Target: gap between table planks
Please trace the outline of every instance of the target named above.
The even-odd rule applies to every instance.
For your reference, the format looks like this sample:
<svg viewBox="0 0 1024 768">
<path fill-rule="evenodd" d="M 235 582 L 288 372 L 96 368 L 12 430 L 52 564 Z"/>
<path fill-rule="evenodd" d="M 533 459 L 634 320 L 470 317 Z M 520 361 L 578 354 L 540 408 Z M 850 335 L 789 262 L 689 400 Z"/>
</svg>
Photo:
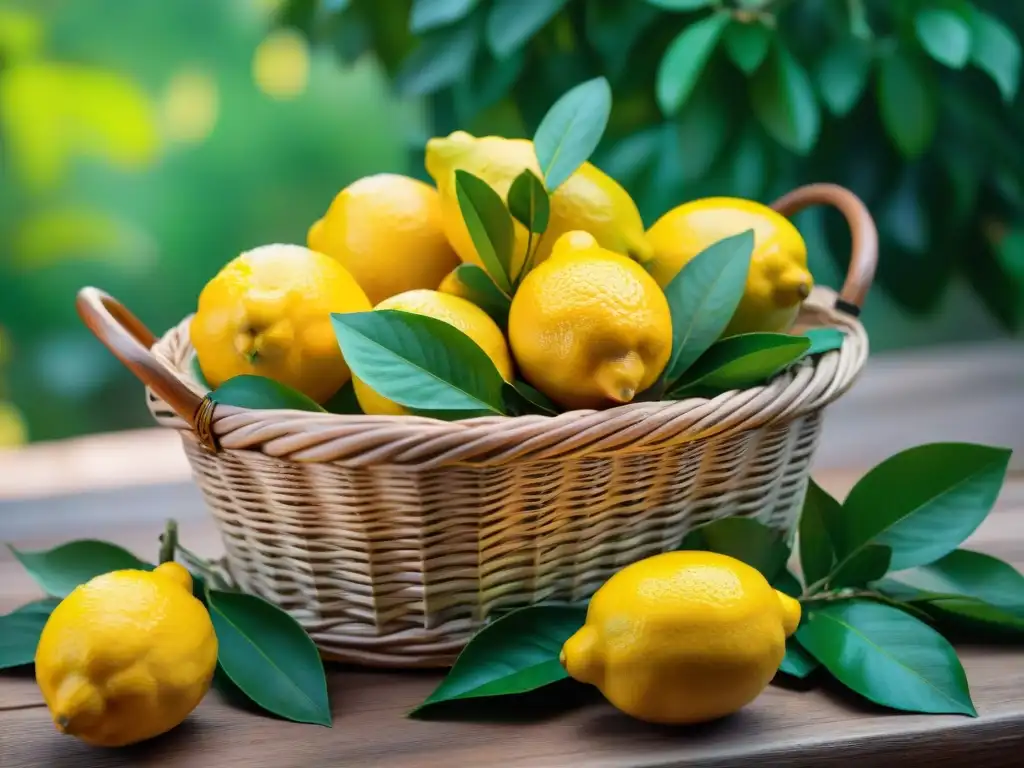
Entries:
<svg viewBox="0 0 1024 768">
<path fill-rule="evenodd" d="M 874 767 L 923 764 L 983 768 L 1019 766 L 1024 740 L 1024 651 L 1004 646 L 960 648 L 980 717 L 897 715 L 865 704 L 833 688 L 800 691 L 773 686 L 741 713 L 708 726 L 686 729 L 654 727 L 630 719 L 614 710 L 593 690 L 561 686 L 532 694 L 527 701 L 468 707 L 476 721 L 421 721 L 404 718 L 405 713 L 428 695 L 442 675 L 431 672 L 384 672 L 329 666 L 334 728 L 290 724 L 229 706 L 214 691 L 180 728 L 152 742 L 121 750 L 96 750 L 55 732 L 30 674 L 0 677 L 0 768 L 114 768 L 142 766 L 186 767 L 201 763 L 222 768 L 337 768 L 341 766 L 572 766 L 582 768 L 697 766 L 715 768 L 778 766 L 828 768 L 868 761 Z M 65 507 L 45 499 L 19 503 L 17 546 L 45 547 L 85 535 L 114 541 L 152 558 L 164 515 L 172 506 L 182 526 L 182 540 L 206 555 L 218 552 L 217 534 L 196 498 L 174 485 L 164 489 L 172 498 L 162 500 L 159 485 L 144 492 L 107 491 L 79 497 Z M 994 512 L 967 544 L 1024 567 L 1024 478 L 1017 474 L 1007 483 Z M 0 550 L 0 613 L 38 596 L 37 590 L 6 549 Z M 842 496 L 857 477 L 851 473 L 823 473 L 817 479 L 831 491 Z M 497 711 L 516 714 L 514 722 L 495 720 Z M 0 503 L 0 532 L 11 523 Z"/>
</svg>

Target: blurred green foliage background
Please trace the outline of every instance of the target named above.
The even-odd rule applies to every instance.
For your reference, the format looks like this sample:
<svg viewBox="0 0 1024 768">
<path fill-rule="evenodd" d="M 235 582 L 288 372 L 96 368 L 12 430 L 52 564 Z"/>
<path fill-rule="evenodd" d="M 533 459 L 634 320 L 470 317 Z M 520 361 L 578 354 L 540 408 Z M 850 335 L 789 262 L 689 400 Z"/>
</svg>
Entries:
<svg viewBox="0 0 1024 768">
<path fill-rule="evenodd" d="M 392 170 L 425 178 L 421 153 L 427 137 L 463 128 L 478 134 L 531 135 L 544 111 L 570 86 L 601 73 L 610 79 L 615 99 L 609 131 L 594 160 L 629 188 L 648 223 L 681 201 L 712 194 L 734 194 L 766 201 L 802 182 L 836 180 L 861 194 L 878 217 L 883 245 L 879 282 L 864 315 L 876 351 L 1015 333 L 1024 313 L 1024 100 L 1018 95 L 1024 4 L 1002 0 L 220 0 L 0 0 L 0 444 L 148 425 L 141 387 L 86 331 L 73 311 L 74 292 L 84 284 L 100 285 L 161 332 L 193 310 L 200 287 L 238 251 L 267 242 L 304 242 L 306 229 L 340 188 L 362 175 Z M 817 282 L 837 286 L 845 268 L 847 237 L 838 215 L 816 210 L 800 217 Z"/>
</svg>

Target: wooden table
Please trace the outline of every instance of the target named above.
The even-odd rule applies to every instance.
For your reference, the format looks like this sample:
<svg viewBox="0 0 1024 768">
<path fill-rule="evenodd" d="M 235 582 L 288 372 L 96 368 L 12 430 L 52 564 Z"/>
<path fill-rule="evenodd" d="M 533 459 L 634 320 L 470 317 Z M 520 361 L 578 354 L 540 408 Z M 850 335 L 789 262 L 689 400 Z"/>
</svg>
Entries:
<svg viewBox="0 0 1024 768">
<path fill-rule="evenodd" d="M 152 742 L 117 751 L 92 749 L 55 732 L 31 675 L 0 677 L 0 768 L 94 768 L 201 765 L 222 768 L 304 768 L 450 766 L 700 766 L 704 767 L 805 766 L 819 768 L 844 765 L 1017 766 L 1024 748 L 1024 651 L 1007 647 L 965 647 L 960 649 L 980 718 L 898 715 L 871 707 L 835 689 L 795 690 L 773 686 L 740 714 L 703 728 L 677 729 L 649 726 L 621 715 L 590 689 L 575 693 L 557 686 L 528 697 L 528 707 L 517 702 L 515 720 L 498 719 L 502 709 L 475 705 L 462 712 L 475 720 L 425 722 L 405 718 L 403 714 L 425 697 L 440 679 L 438 673 L 395 673 L 331 667 L 330 684 L 335 721 L 333 729 L 287 723 L 229 706 L 215 691 L 180 728 Z M 220 543 L 195 490 L 189 485 L 176 482 L 0 502 L 0 537 L 26 548 L 48 547 L 74 538 L 91 537 L 113 540 L 148 558 L 154 558 L 163 518 L 170 513 L 180 520 L 183 541 L 205 555 L 217 554 Z M 969 543 L 1024 568 L 1024 475 L 1016 473 L 1004 489 L 997 509 Z M 37 596 L 37 589 L 5 549 L 0 549 L 0 614 Z M 844 494 L 858 473 L 829 471 L 816 478 L 835 493 Z"/>
</svg>

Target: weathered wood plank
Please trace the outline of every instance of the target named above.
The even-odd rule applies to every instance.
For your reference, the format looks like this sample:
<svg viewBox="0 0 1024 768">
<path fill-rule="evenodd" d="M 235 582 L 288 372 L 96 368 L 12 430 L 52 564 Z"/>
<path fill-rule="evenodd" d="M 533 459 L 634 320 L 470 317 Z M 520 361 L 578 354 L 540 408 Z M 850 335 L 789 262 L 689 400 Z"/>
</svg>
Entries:
<svg viewBox="0 0 1024 768">
<path fill-rule="evenodd" d="M 377 672 L 332 666 L 330 676 L 335 725 L 329 729 L 285 723 L 229 706 L 214 692 L 181 728 L 160 739 L 125 750 L 95 750 L 55 733 L 31 677 L 0 678 L 0 768 L 114 768 L 156 765 L 186 768 L 199 762 L 226 768 L 328 768 L 369 765 L 398 768 L 413 766 L 626 766 L 719 768 L 785 766 L 826 768 L 864 763 L 879 767 L 903 765 L 968 766 L 978 768 L 1019 765 L 1024 742 L 1024 651 L 1008 647 L 961 648 L 980 718 L 895 715 L 868 706 L 833 688 L 802 691 L 773 687 L 740 714 L 709 726 L 687 729 L 652 727 L 617 713 L 593 691 L 565 686 L 540 692 L 525 701 L 494 706 L 470 705 L 473 722 L 415 721 L 403 715 L 426 696 L 441 677 L 436 673 Z M 162 525 L 153 505 L 138 506 L 136 520 L 127 522 L 115 503 L 83 510 L 79 520 L 63 516 L 59 526 L 48 525 L 45 500 L 38 500 L 27 514 L 19 546 L 50 546 L 85 532 L 121 543 L 143 556 L 152 551 Z M 1007 484 L 995 511 L 968 544 L 1024 567 L 1024 477 Z M 6 550 L 0 550 L 0 613 L 36 596 L 35 588 Z M 218 551 L 216 534 L 207 518 L 194 508 L 182 511 L 184 540 L 208 555 Z M 832 492 L 843 494 L 856 475 L 826 473 L 819 477 Z M 496 720 L 501 710 L 518 713 L 515 723 Z"/>
</svg>

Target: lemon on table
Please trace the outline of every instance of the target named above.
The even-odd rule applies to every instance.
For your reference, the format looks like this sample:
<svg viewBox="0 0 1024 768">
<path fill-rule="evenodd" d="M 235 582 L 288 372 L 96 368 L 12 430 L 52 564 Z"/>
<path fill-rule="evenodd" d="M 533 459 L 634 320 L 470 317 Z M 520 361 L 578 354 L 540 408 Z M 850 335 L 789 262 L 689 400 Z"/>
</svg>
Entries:
<svg viewBox="0 0 1024 768">
<path fill-rule="evenodd" d="M 371 305 L 362 289 L 342 265 L 328 256 L 298 245 L 264 245 L 246 252 L 229 262 L 204 288 L 199 298 L 198 310 L 190 324 L 190 338 L 204 377 L 213 389 L 236 375 L 251 374 L 272 378 L 297 390 L 322 404 L 348 381 L 351 373 L 342 356 L 329 318 L 332 312 L 370 311 Z"/>
<path fill-rule="evenodd" d="M 652 386 L 666 365 L 671 352 L 672 328 L 668 301 L 652 277 L 639 265 L 628 258 L 601 248 L 593 236 L 582 231 L 564 234 L 555 245 L 550 259 L 529 273 L 513 298 L 509 318 L 509 338 L 515 360 L 526 380 L 557 403 L 570 409 L 599 408 L 630 402 L 636 394 Z"/>
<path fill-rule="evenodd" d="M 729 556 L 701 551 L 678 551 L 654 556 L 626 567 L 606 582 L 592 597 L 584 626 L 565 642 L 559 659 L 572 678 L 595 685 L 614 706 L 633 717 L 654 723 L 689 724 L 711 720 L 737 711 L 757 697 L 773 678 L 785 654 L 786 638 L 796 631 L 802 610 L 798 601 L 772 588 L 757 570 Z"/>
<path fill-rule="evenodd" d="M 441 202 L 436 190 L 424 182 L 396 174 L 379 174 L 359 179 L 338 193 L 323 216 L 312 225 L 307 236 L 308 247 L 337 259 L 355 278 L 373 305 L 404 291 L 422 288 L 435 289 L 446 274 L 460 263 L 458 257 L 449 244 L 444 231 Z"/>
<path fill-rule="evenodd" d="M 512 362 L 504 335 L 495 322 L 481 309 L 465 299 L 433 290 L 422 289 L 406 292 L 390 298 L 377 305 L 374 310 L 398 310 L 430 317 L 440 320 L 458 329 L 475 342 L 489 357 L 505 381 L 512 381 Z M 353 385 L 357 399 L 364 413 L 372 415 L 403 415 L 409 413 L 404 407 L 380 395 L 357 377 L 353 375 Z"/>
<path fill-rule="evenodd" d="M 128 745 L 160 735 L 181 723 L 203 698 L 209 688 L 216 664 L 218 643 L 207 609 L 192 595 L 192 580 L 187 570 L 176 563 L 166 563 L 149 572 L 138 570 L 115 571 L 95 578 L 75 589 L 54 609 L 41 634 L 35 658 L 36 678 L 55 724 L 60 731 L 97 746 L 112 747 Z"/>
<path fill-rule="evenodd" d="M 814 281 L 807 267 L 807 247 L 798 230 L 786 217 L 758 202 L 738 198 L 714 197 L 694 201 L 678 206 L 661 217 L 648 231 L 647 236 L 655 255 L 647 268 L 663 288 L 696 255 L 719 240 L 754 229 L 755 245 L 744 296 L 724 335 L 761 331 L 779 332 L 787 330 L 795 320 L 802 302 L 810 293 Z"/>
<path fill-rule="evenodd" d="M 429 139 L 426 150 L 426 167 L 441 195 L 445 232 L 462 261 L 483 267 L 462 216 L 455 189 L 455 171 L 461 169 L 481 178 L 505 200 L 512 183 L 526 168 L 541 176 L 533 144 L 528 140 L 490 136 L 477 138 L 464 131 L 456 131 L 448 136 Z M 539 264 L 548 258 L 557 239 L 566 232 L 580 230 L 590 232 L 602 247 L 644 262 L 650 258 L 651 250 L 645 238 L 642 220 L 635 204 L 626 191 L 613 179 L 588 162 L 584 164 L 551 195 L 550 217 L 547 229 L 539 243 L 533 264 Z M 512 274 L 513 278 L 522 268 L 528 238 L 527 229 L 516 221 Z"/>
</svg>

